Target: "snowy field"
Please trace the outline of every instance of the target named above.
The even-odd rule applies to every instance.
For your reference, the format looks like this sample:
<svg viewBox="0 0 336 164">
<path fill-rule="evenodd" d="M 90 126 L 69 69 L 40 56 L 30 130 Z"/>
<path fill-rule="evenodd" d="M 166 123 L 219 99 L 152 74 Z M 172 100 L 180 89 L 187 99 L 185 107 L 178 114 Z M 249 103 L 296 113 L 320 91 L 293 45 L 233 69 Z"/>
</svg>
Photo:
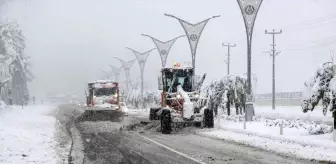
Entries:
<svg viewBox="0 0 336 164">
<path fill-rule="evenodd" d="M 25 164 L 29 163 L 40 164 L 48 164 L 63 163 L 57 159 L 59 159 L 57 151 L 63 151 L 58 148 L 57 138 L 55 139 L 57 123 L 55 117 L 51 113 L 56 107 L 52 105 L 29 105 L 31 106 L 26 106 L 22 109 L 20 106 L 4 107 L 0 109 L 0 163 L 11 164 Z"/>
</svg>

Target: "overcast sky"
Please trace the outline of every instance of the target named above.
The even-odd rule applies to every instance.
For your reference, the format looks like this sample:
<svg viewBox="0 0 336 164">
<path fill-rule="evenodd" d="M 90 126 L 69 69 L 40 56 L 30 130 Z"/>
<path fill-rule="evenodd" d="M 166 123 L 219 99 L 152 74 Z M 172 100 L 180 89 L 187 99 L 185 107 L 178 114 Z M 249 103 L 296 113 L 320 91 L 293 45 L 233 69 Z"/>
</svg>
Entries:
<svg viewBox="0 0 336 164">
<path fill-rule="evenodd" d="M 220 17 L 209 21 L 203 32 L 197 50 L 196 61 L 197 73 L 208 73 L 206 83 L 225 76 L 227 71 L 224 61 L 228 50 L 221 46 L 222 42 L 236 43 L 237 47 L 232 49 L 231 64 L 231 74 L 239 75 L 245 73 L 247 60 L 245 30 L 241 13 L 236 0 L 171 0 L 167 1 L 151 0 L 15 0 L 2 7 L 2 19 L 16 19 L 21 25 L 27 40 L 27 47 L 26 52 L 33 57 L 33 72 L 37 78 L 30 85 L 32 95 L 42 96 L 47 92 L 84 94 L 85 85 L 87 81 L 98 79 L 102 76 L 100 69 L 107 69 L 109 64 L 119 67 L 120 63 L 112 57 L 117 56 L 125 60 L 130 60 L 135 58 L 132 52 L 124 48 L 127 46 L 139 51 L 143 52 L 155 47 L 153 41 L 139 34 L 146 33 L 164 41 L 185 33 L 177 20 L 164 16 L 164 13 L 172 14 L 192 23 L 196 23 L 214 15 L 222 15 Z M 283 52 L 276 57 L 276 92 L 300 91 L 305 80 L 323 63 L 330 60 L 329 49 L 336 49 L 336 11 L 336 0 L 264 0 L 259 12 L 255 25 L 253 42 L 252 65 L 252 72 L 258 76 L 257 93 L 271 93 L 272 84 L 272 61 L 269 55 L 262 52 L 269 50 L 272 39 L 270 35 L 264 35 L 265 29 L 270 30 L 274 28 L 283 30 L 283 34 L 276 36 L 277 49 Z M 189 45 L 187 38 L 181 38 L 174 43 L 166 64 L 171 66 L 174 59 L 182 63 L 192 60 Z M 160 59 L 157 51 L 153 51 L 148 58 L 145 70 L 145 81 L 149 83 L 156 89 L 160 65 Z M 131 73 L 133 79 L 140 75 L 139 64 L 134 62 Z"/>
</svg>

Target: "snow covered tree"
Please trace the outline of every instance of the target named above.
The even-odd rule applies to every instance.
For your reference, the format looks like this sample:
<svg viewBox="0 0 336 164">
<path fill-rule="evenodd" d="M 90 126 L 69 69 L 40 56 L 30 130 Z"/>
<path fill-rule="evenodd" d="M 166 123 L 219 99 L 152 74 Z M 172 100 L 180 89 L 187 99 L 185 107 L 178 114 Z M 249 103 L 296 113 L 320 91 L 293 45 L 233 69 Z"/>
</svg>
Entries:
<svg viewBox="0 0 336 164">
<path fill-rule="evenodd" d="M 33 76 L 30 70 L 31 66 L 30 57 L 25 54 L 24 50 L 26 46 L 25 41 L 26 40 L 21 29 L 19 25 L 16 21 L 12 21 L 1 25 L 0 30 L 0 39 L 3 45 L 3 49 L 1 51 L 3 55 L 5 60 L 9 63 L 10 69 L 10 73 L 12 77 L 11 82 L 12 82 L 11 86 L 12 90 L 11 91 L 11 95 L 13 99 L 14 104 L 18 104 L 27 103 L 29 96 L 28 87 L 27 83 L 33 79 Z"/>
<path fill-rule="evenodd" d="M 156 105 L 160 103 L 161 96 L 159 91 L 147 91 L 145 90 L 143 95 L 144 99 L 144 103 L 146 108 L 150 107 L 154 107 Z M 139 88 L 137 89 L 135 89 L 135 88 L 131 90 L 127 96 L 127 103 L 131 105 L 135 108 L 139 108 L 142 103 L 141 100 L 141 93 Z"/>
<path fill-rule="evenodd" d="M 246 94 L 247 82 L 246 78 L 243 77 L 230 75 L 231 76 L 227 76 L 220 80 L 211 82 L 209 85 L 204 87 L 201 93 L 205 95 L 203 96 L 209 97 L 209 101 L 208 106 L 215 111 L 215 115 L 217 115 L 219 107 L 223 107 L 227 109 L 227 114 L 230 115 L 230 106 L 234 104 L 236 109 L 236 114 L 242 114 L 243 110 L 245 111 Z"/>
<path fill-rule="evenodd" d="M 314 109 L 319 103 L 322 99 L 323 113 L 325 115 L 326 115 L 331 98 L 330 93 L 330 82 L 334 77 L 334 71 L 335 65 L 331 64 L 325 64 L 319 68 L 314 74 L 311 78 L 304 83 L 305 89 L 303 93 L 303 99 L 301 103 L 301 107 L 302 107 L 304 113 L 305 113 L 309 110 L 313 111 Z"/>
</svg>

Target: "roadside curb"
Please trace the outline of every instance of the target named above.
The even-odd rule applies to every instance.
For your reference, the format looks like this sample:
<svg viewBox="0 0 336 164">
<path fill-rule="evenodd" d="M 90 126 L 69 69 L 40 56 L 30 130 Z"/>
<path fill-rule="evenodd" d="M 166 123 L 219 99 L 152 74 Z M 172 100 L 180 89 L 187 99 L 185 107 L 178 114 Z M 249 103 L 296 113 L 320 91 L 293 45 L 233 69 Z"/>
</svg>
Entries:
<svg viewBox="0 0 336 164">
<path fill-rule="evenodd" d="M 64 105 L 58 107 L 58 113 L 56 114 L 56 118 L 60 121 L 62 126 L 64 127 L 66 131 L 66 135 L 70 138 L 69 143 L 70 147 L 68 151 L 66 152 L 67 154 L 67 163 L 70 164 L 83 164 L 84 162 L 84 152 L 83 143 L 81 139 L 81 136 L 75 124 L 77 119 L 81 116 L 81 112 L 80 109 L 77 109 L 76 106 L 70 105 Z M 62 108 L 64 110 L 59 110 Z"/>
<path fill-rule="evenodd" d="M 81 136 L 78 130 L 74 124 L 74 121 L 71 121 L 69 129 L 70 133 L 71 141 L 72 139 L 70 154 L 69 153 L 69 158 L 68 160 L 69 164 L 83 164 L 84 162 L 84 152 L 83 143 L 80 136 Z"/>
</svg>

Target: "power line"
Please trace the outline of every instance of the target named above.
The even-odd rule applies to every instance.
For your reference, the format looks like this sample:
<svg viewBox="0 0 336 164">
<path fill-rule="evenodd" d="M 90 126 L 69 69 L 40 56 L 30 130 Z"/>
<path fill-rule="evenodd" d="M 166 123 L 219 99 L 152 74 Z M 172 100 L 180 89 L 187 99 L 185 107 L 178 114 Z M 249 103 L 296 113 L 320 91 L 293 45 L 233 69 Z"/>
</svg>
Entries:
<svg viewBox="0 0 336 164">
<path fill-rule="evenodd" d="M 323 48 L 323 47 L 332 45 L 336 45 L 336 37 L 328 37 L 331 39 L 326 39 L 319 41 L 312 41 L 315 42 L 315 43 L 309 46 L 302 46 L 296 47 L 285 49 L 285 51 L 297 51 L 309 49 Z"/>
<path fill-rule="evenodd" d="M 318 23 L 322 22 L 331 18 L 336 18 L 336 12 L 334 13 L 332 13 L 321 17 L 306 21 L 305 21 L 300 24 L 308 24 L 306 25 Z"/>
<path fill-rule="evenodd" d="M 323 27 L 328 25 L 331 24 L 335 24 L 336 22 L 336 11 L 335 13 L 331 13 L 321 17 L 305 21 L 302 22 L 292 26 L 288 26 L 282 27 L 282 29 L 286 29 L 286 31 L 297 31 L 306 30 Z"/>
</svg>

